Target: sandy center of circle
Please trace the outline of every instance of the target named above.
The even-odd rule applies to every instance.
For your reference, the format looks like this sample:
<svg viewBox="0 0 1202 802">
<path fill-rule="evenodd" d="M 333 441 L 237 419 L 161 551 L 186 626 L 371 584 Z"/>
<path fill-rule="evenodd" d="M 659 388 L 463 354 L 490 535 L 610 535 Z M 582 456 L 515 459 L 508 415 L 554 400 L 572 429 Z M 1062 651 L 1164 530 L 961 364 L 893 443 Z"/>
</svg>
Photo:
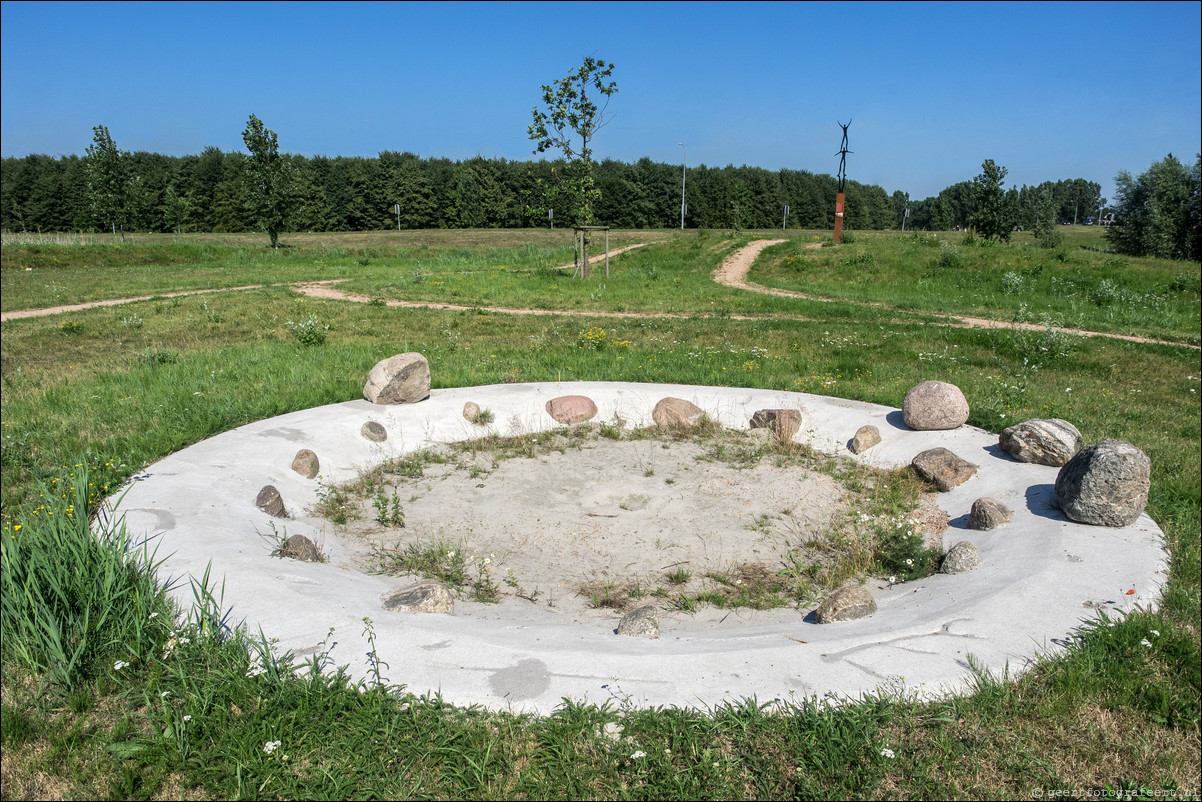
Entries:
<svg viewBox="0 0 1202 802">
<path fill-rule="evenodd" d="M 832 558 L 831 531 L 846 518 L 854 495 L 832 476 L 772 456 L 766 432 L 725 431 L 713 438 L 696 440 L 644 437 L 613 439 L 598 436 L 595 429 L 586 434 L 542 433 L 518 445 L 533 456 L 513 456 L 513 448 L 445 449 L 400 460 L 361 477 L 359 509 L 339 531 L 355 553 L 334 556 L 350 569 L 396 574 L 398 588 L 429 577 L 441 580 L 457 594 L 455 614 L 475 617 L 598 620 L 647 604 L 709 620 L 723 619 L 736 610 L 740 619 L 764 610 L 773 617 L 804 615 L 819 589 L 813 580 Z"/>
</svg>

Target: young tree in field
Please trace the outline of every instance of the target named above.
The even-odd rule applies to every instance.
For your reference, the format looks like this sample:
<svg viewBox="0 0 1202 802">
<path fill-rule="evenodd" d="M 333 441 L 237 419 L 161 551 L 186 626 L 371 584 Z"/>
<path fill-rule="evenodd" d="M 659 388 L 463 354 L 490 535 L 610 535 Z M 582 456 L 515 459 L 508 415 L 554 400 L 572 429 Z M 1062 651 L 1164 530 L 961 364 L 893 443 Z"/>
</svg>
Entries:
<svg viewBox="0 0 1202 802">
<path fill-rule="evenodd" d="M 543 84 L 543 108 L 533 107 L 533 121 L 528 130 L 529 139 L 534 140 L 538 154 L 554 148 L 560 150 L 568 162 L 566 179 L 570 205 L 571 221 L 578 225 L 590 225 L 593 221 L 594 208 L 599 196 L 593 178 L 591 145 L 597 131 L 608 122 L 605 113 L 610 99 L 618 90 L 616 82 L 610 81 L 614 65 L 587 56 L 581 66 L 550 86 Z"/>
<path fill-rule="evenodd" d="M 278 248 L 279 234 L 287 223 L 293 207 L 292 175 L 290 163 L 279 155 L 277 134 L 265 127 L 262 122 L 252 113 L 242 136 L 250 154 L 244 174 L 245 181 L 244 188 L 247 204 L 254 219 L 268 234 L 272 248 Z"/>
<path fill-rule="evenodd" d="M 1131 255 L 1198 260 L 1200 251 L 1199 232 L 1199 183 L 1202 172 L 1202 156 L 1190 170 L 1170 153 L 1165 159 L 1154 164 L 1135 179 L 1125 170 L 1116 175 L 1116 201 L 1114 207 L 1117 223 L 1106 230 L 1106 237 L 1117 252 Z"/>
<path fill-rule="evenodd" d="M 993 159 L 986 159 L 982 165 L 982 173 L 974 179 L 973 188 L 974 210 L 970 221 L 979 235 L 986 239 L 996 239 L 1000 241 L 1009 241 L 1015 220 L 1014 199 L 1008 198 L 1006 191 L 1002 188 L 1007 169 L 994 163 Z"/>
<path fill-rule="evenodd" d="M 93 213 L 106 227 L 110 227 L 116 236 L 119 232 L 123 243 L 125 228 L 134 214 L 137 197 L 138 181 L 131 170 L 131 153 L 118 149 L 106 126 L 94 126 L 94 142 L 86 149 L 88 194 Z"/>
</svg>

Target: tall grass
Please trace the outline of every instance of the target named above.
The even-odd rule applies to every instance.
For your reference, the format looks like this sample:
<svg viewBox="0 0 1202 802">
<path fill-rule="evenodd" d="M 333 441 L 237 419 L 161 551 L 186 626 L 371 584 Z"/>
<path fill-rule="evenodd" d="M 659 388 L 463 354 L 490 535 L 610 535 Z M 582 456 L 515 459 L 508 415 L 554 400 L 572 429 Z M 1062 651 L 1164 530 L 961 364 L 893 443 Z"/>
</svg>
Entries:
<svg viewBox="0 0 1202 802">
<path fill-rule="evenodd" d="M 158 563 L 148 545 L 136 546 L 122 520 L 100 515 L 93 534 L 89 517 L 89 479 L 86 464 L 78 463 L 74 472 L 40 488 L 42 502 L 16 523 L 5 522 L 0 542 L 0 611 L 4 656 L 68 689 L 94 677 L 102 661 L 114 657 L 126 663 L 145 659 L 171 621 L 171 607 L 152 577 Z"/>
</svg>

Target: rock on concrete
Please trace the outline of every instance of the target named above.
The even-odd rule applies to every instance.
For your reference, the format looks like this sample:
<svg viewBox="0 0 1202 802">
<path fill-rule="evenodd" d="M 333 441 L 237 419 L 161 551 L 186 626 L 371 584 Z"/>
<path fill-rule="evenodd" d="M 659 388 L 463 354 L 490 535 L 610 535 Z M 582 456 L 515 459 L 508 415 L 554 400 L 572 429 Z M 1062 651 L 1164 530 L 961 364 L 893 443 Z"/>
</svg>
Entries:
<svg viewBox="0 0 1202 802">
<path fill-rule="evenodd" d="M 545 406 L 547 413 L 560 424 L 574 424 L 589 420 L 597 415 L 598 409 L 595 403 L 586 396 L 578 395 L 571 395 L 554 398 L 548 401 Z"/>
<path fill-rule="evenodd" d="M 998 439 L 1002 449 L 1019 461 L 1059 467 L 1067 463 L 1083 446 L 1084 441 L 1079 429 L 1063 419 L 1032 419 L 1003 430 Z"/>
<path fill-rule="evenodd" d="M 1014 513 L 1005 505 L 994 498 L 984 497 L 973 502 L 970 511 L 967 528 L 977 530 L 989 530 L 1001 527 L 1013 521 Z"/>
<path fill-rule="evenodd" d="M 431 381 L 428 362 L 420 353 L 404 353 L 382 360 L 373 367 L 364 388 L 364 397 L 370 402 L 380 404 L 393 404 L 414 403 L 429 397 Z"/>
<path fill-rule="evenodd" d="M 849 444 L 849 450 L 853 453 L 858 455 L 878 444 L 882 441 L 881 436 L 877 427 L 873 425 L 866 425 L 860 427 L 855 434 Z"/>
<path fill-rule="evenodd" d="M 855 584 L 845 584 L 837 590 L 818 607 L 815 614 L 818 623 L 824 624 L 861 618 L 875 613 L 878 608 L 873 596 L 864 588 Z"/>
<path fill-rule="evenodd" d="M 967 421 L 969 414 L 969 405 L 961 390 L 953 384 L 937 381 L 928 381 L 918 384 L 909 390 L 903 401 L 903 420 L 910 429 L 922 431 L 956 429 Z"/>
<path fill-rule="evenodd" d="M 977 473 L 979 466 L 962 459 L 946 448 L 938 447 L 921 452 L 913 458 L 911 464 L 921 478 L 935 484 L 941 492 L 947 492 L 962 484 Z"/>
<path fill-rule="evenodd" d="M 750 429 L 765 428 L 772 432 L 781 442 L 792 442 L 793 438 L 800 429 L 802 422 L 802 411 L 797 409 L 761 409 L 754 413 L 750 421 Z"/>
<path fill-rule="evenodd" d="M 642 637 L 652 639 L 658 639 L 660 634 L 657 616 L 658 609 L 654 606 L 648 605 L 636 609 L 623 615 L 617 627 L 617 634 L 634 637 Z"/>
<path fill-rule="evenodd" d="M 256 506 L 264 512 L 274 517 L 286 517 L 286 512 L 285 507 L 278 489 L 271 485 L 267 485 L 260 490 L 255 501 Z"/>
<path fill-rule="evenodd" d="M 279 556 L 306 562 L 322 562 L 323 558 L 315 543 L 304 535 L 291 535 L 275 553 Z"/>
<path fill-rule="evenodd" d="M 454 600 L 448 589 L 440 583 L 431 581 L 416 584 L 394 590 L 383 597 L 382 602 L 384 609 L 395 612 L 416 613 L 452 613 L 454 606 Z"/>
<path fill-rule="evenodd" d="M 652 419 L 656 425 L 666 427 L 676 425 L 692 426 L 699 422 L 704 415 L 704 411 L 691 402 L 683 399 L 671 397 L 665 397 L 656 404 L 652 411 Z"/>
<path fill-rule="evenodd" d="M 951 548 L 944 556 L 940 569 L 941 573 L 950 574 L 963 573 L 980 567 L 982 563 L 979 553 L 974 544 L 968 541 L 960 541 Z"/>
<path fill-rule="evenodd" d="M 360 433 L 363 437 L 374 442 L 382 442 L 386 440 L 388 436 L 387 431 L 383 425 L 375 421 L 368 421 L 362 425 Z"/>
<path fill-rule="evenodd" d="M 470 422 L 476 422 L 481 412 L 481 408 L 476 402 L 465 402 L 462 413 L 463 417 Z"/>
<path fill-rule="evenodd" d="M 1129 442 L 1112 439 L 1107 439 L 1095 445 L 1085 447 L 1062 467 L 1055 482 L 1055 493 L 1062 509 L 1070 519 L 1082 523 L 1114 527 L 1128 526 L 1137 520 L 1146 507 L 1150 483 L 1150 460 L 1142 451 Z"/>
<path fill-rule="evenodd" d="M 320 465 L 318 457 L 312 450 L 306 449 L 301 449 L 295 456 L 291 465 L 291 469 L 306 478 L 312 479 L 319 473 Z"/>
</svg>

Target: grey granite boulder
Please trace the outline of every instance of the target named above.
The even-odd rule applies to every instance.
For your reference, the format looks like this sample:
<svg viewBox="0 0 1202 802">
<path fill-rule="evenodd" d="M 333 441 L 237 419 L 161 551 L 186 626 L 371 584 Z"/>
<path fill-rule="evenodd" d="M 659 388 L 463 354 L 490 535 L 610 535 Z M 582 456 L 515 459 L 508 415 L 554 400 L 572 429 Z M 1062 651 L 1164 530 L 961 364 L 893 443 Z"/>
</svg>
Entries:
<svg viewBox="0 0 1202 802">
<path fill-rule="evenodd" d="M 476 423 L 481 412 L 481 408 L 476 402 L 466 402 L 463 408 L 462 416 L 470 422 Z"/>
<path fill-rule="evenodd" d="M 866 425 L 859 428 L 850 442 L 849 446 L 849 450 L 853 453 L 858 455 L 878 444 L 882 441 L 881 436 L 877 427 L 873 425 Z"/>
<path fill-rule="evenodd" d="M 802 425 L 802 412 L 797 409 L 762 409 L 755 412 L 750 421 L 750 429 L 767 428 L 782 442 L 791 442 Z"/>
<path fill-rule="evenodd" d="M 452 613 L 454 606 L 454 600 L 449 590 L 441 583 L 428 581 L 397 589 L 385 595 L 382 599 L 384 609 L 395 612 L 414 613 Z"/>
<path fill-rule="evenodd" d="M 861 618 L 877 612 L 877 605 L 871 594 L 863 587 L 852 583 L 841 586 L 816 609 L 815 616 L 818 623 L 824 624 Z"/>
<path fill-rule="evenodd" d="M 947 492 L 962 484 L 977 473 L 979 466 L 962 459 L 946 448 L 938 447 L 921 452 L 913 458 L 911 465 L 922 479 L 934 483 L 941 492 Z"/>
<path fill-rule="evenodd" d="M 371 370 L 363 392 L 366 400 L 379 404 L 391 404 L 414 403 L 429 397 L 431 381 L 429 366 L 425 357 L 418 353 L 399 354 L 379 362 Z"/>
<path fill-rule="evenodd" d="M 1070 519 L 1082 523 L 1114 527 L 1128 526 L 1137 520 L 1146 507 L 1150 483 L 1150 460 L 1142 451 L 1129 442 L 1109 439 L 1082 449 L 1060 469 L 1055 484 L 1055 492 L 1061 508 Z"/>
<path fill-rule="evenodd" d="M 929 430 L 948 430 L 957 428 L 967 421 L 969 414 L 969 405 L 961 390 L 953 384 L 937 381 L 927 381 L 915 386 L 908 391 L 903 402 L 903 420 L 910 429 L 922 431 Z"/>
<path fill-rule="evenodd" d="M 258 508 L 269 515 L 276 517 L 286 517 L 286 510 L 279 491 L 273 485 L 267 485 L 260 490 L 256 498 L 255 503 Z"/>
<path fill-rule="evenodd" d="M 360 433 L 363 437 L 374 442 L 382 442 L 386 440 L 388 436 L 387 431 L 383 425 L 375 421 L 368 421 L 362 425 Z"/>
<path fill-rule="evenodd" d="M 982 563 L 979 553 L 974 544 L 968 541 L 960 541 L 945 554 L 940 569 L 941 573 L 950 574 L 963 573 L 980 567 Z"/>
<path fill-rule="evenodd" d="M 313 541 L 302 535 L 292 535 L 273 553 L 277 556 L 308 562 L 322 562 L 323 559 L 319 549 Z"/>
<path fill-rule="evenodd" d="M 998 439 L 1002 449 L 1019 461 L 1059 467 L 1067 463 L 1081 448 L 1084 442 L 1080 431 L 1070 423 L 1061 419 L 1032 419 L 1003 430 Z"/>
<path fill-rule="evenodd" d="M 549 400 L 545 406 L 547 412 L 556 422 L 564 424 L 574 424 L 589 420 L 597 415 L 598 409 L 595 403 L 586 396 L 576 395 L 562 396 Z"/>
<path fill-rule="evenodd" d="M 617 633 L 620 635 L 658 639 L 660 634 L 656 607 L 649 605 L 638 608 L 623 615 L 617 627 Z"/>
<path fill-rule="evenodd" d="M 984 497 L 973 502 L 966 528 L 977 530 L 989 530 L 1001 527 L 1013 521 L 1014 513 L 1005 505 L 994 498 Z"/>
</svg>

